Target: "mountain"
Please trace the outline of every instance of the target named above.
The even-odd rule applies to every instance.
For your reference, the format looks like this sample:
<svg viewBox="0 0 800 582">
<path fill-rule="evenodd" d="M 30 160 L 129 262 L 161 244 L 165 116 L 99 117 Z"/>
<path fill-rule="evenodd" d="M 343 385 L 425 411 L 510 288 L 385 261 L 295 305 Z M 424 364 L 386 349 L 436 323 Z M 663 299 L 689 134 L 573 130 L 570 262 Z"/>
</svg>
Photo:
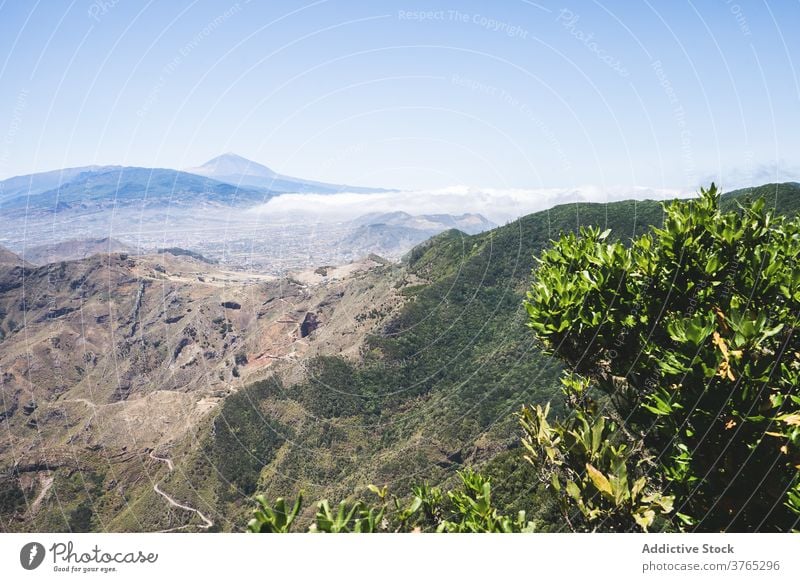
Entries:
<svg viewBox="0 0 800 582">
<path fill-rule="evenodd" d="M 95 211 L 99 209 L 132 206 L 139 208 L 195 207 L 209 204 L 235 206 L 257 204 L 268 200 L 274 193 L 264 189 L 242 188 L 212 179 L 170 169 L 107 166 L 92 169 L 80 168 L 63 173 L 69 179 L 59 179 L 58 185 L 49 189 L 43 189 L 56 181 L 55 175 L 43 180 L 37 175 L 12 178 L 0 183 L 0 190 L 3 194 L 0 209 L 6 214 L 41 212 L 62 212 L 66 210 Z M 25 182 L 36 185 L 36 189 L 24 190 Z M 11 182 L 12 188 L 6 189 L 6 182 Z"/>
<path fill-rule="evenodd" d="M 343 192 L 361 193 L 386 192 L 385 189 L 332 184 L 297 178 L 280 174 L 267 167 L 232 153 L 227 153 L 212 159 L 200 166 L 185 171 L 238 186 L 264 188 L 273 192 L 288 193 L 306 193 L 333 194 Z"/>
<path fill-rule="evenodd" d="M 458 468 L 477 465 L 493 479 L 492 496 L 501 508 L 525 509 L 531 518 L 549 510 L 536 502 L 536 478 L 522 459 L 514 414 L 523 403 L 560 402 L 560 366 L 544 354 L 528 328 L 522 303 L 536 255 L 560 233 L 595 224 L 623 241 L 662 223 L 662 205 L 652 200 L 602 204 L 580 203 L 558 206 L 475 236 L 448 229 L 414 248 L 400 265 L 370 261 L 277 279 L 227 271 L 186 256 L 127 257 L 113 254 L 25 269 L 25 275 L 0 270 L 0 495 L 0 528 L 4 531 L 81 531 L 242 530 L 256 493 L 294 498 L 301 489 L 309 499 L 358 498 L 370 482 L 404 493 L 410 483 L 449 484 Z M 784 212 L 800 199 L 800 186 L 780 185 L 776 210 Z M 197 512 L 170 505 L 164 493 Z"/>
<path fill-rule="evenodd" d="M 0 246 L 0 267 L 17 267 L 30 266 L 22 260 L 19 256 L 5 248 Z"/>
<path fill-rule="evenodd" d="M 136 249 L 113 238 L 106 237 L 97 239 L 74 239 L 50 244 L 26 247 L 25 256 L 28 261 L 35 265 L 43 265 L 60 261 L 71 261 L 81 259 L 100 254 L 119 253 L 134 253 Z"/>
<path fill-rule="evenodd" d="M 81 175 L 101 170 L 103 166 L 86 166 L 45 172 L 9 178 L 0 182 L 0 208 L 8 200 L 28 195 L 33 195 L 56 189 Z"/>
<path fill-rule="evenodd" d="M 347 354 L 364 336 L 354 330 L 363 324 L 352 318 L 352 305 L 379 304 L 378 298 L 389 286 L 374 270 L 385 268 L 372 260 L 349 266 L 350 279 L 310 287 L 295 281 L 219 270 L 199 259 L 170 253 L 134 257 L 110 252 L 75 261 L 66 261 L 20 270 L 0 270 L 0 530 L 81 531 L 97 527 L 100 519 L 112 530 L 150 530 L 192 517 L 185 511 L 172 509 L 152 485 L 167 476 L 164 465 L 149 453 L 178 456 L 177 446 L 190 444 L 209 429 L 210 414 L 218 414 L 220 402 L 244 385 L 321 348 Z M 312 327 L 310 320 L 318 323 L 314 345 L 303 339 Z M 171 494 L 179 489 L 163 485 Z"/>
<path fill-rule="evenodd" d="M 479 214 L 471 213 L 466 213 L 459 216 L 446 214 L 424 215 L 414 215 L 401 211 L 385 213 L 369 213 L 354 219 L 351 223 L 356 226 L 372 226 L 376 225 L 395 226 L 401 226 L 417 230 L 436 233 L 452 228 L 458 229 L 468 234 L 477 234 L 498 226 Z"/>
<path fill-rule="evenodd" d="M 238 157 L 227 154 L 197 170 L 202 173 L 226 175 L 233 183 L 206 176 L 171 169 L 118 166 L 86 166 L 11 178 L 0 182 L 0 217 L 3 223 L 1 243 L 15 250 L 59 243 L 68 238 L 100 239 L 113 232 L 121 241 L 152 252 L 163 247 L 187 248 L 215 259 L 224 258 L 242 266 L 252 264 L 251 256 L 281 273 L 313 264 L 312 255 L 323 254 L 337 261 L 335 241 L 341 238 L 337 233 L 320 231 L 303 216 L 295 216 L 296 228 L 288 229 L 242 211 L 260 205 L 285 191 L 334 193 L 350 187 L 287 178 Z M 239 185 L 238 177 L 254 171 L 256 185 Z M 298 240 L 307 235 L 311 236 L 312 253 L 305 252 Z M 275 183 L 282 191 L 264 187 L 265 180 Z M 230 172 L 239 173 L 235 180 L 230 177 Z M 355 187 L 354 191 L 372 191 Z M 295 231 L 306 230 L 306 235 Z"/>
<path fill-rule="evenodd" d="M 398 211 L 387 213 L 371 213 L 354 219 L 350 224 L 355 227 L 353 231 L 342 239 L 339 245 L 357 255 L 372 253 L 389 258 L 399 258 L 416 245 L 439 233 L 449 229 L 456 229 L 468 234 L 476 234 L 497 226 L 479 214 L 465 214 L 458 216 L 443 214 L 414 216 L 405 212 Z"/>
</svg>

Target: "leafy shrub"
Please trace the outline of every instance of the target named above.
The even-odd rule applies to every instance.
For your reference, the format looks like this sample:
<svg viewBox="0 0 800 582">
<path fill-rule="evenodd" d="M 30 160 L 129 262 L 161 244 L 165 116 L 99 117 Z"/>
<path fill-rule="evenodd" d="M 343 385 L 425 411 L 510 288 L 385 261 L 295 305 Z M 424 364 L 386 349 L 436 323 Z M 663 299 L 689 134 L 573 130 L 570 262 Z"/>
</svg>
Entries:
<svg viewBox="0 0 800 582">
<path fill-rule="evenodd" d="M 550 424 L 547 419 L 549 407 L 524 408 L 520 420 L 527 437 L 523 441 L 530 454 L 528 458 L 541 472 L 542 481 L 549 484 L 559 496 L 564 519 L 572 530 L 593 530 L 626 531 L 638 528 L 646 531 L 653 526 L 657 519 L 672 512 L 674 497 L 662 495 L 657 488 L 653 488 L 647 477 L 648 459 L 634 450 L 625 442 L 615 424 L 602 416 L 590 420 L 581 409 L 564 422 Z"/>
<path fill-rule="evenodd" d="M 626 245 L 593 227 L 563 236 L 541 254 L 526 301 L 530 326 L 548 349 L 568 365 L 564 390 L 573 418 L 550 426 L 542 409 L 523 411 L 523 426 L 531 458 L 547 474 L 569 514 L 583 518 L 576 528 L 632 529 L 630 519 L 646 528 L 657 514 L 668 514 L 666 528 L 712 531 L 784 531 L 795 527 L 800 513 L 800 339 L 795 331 L 800 313 L 800 220 L 772 216 L 762 199 L 733 211 L 720 211 L 718 189 L 713 185 L 696 199 L 666 204 L 663 228 L 655 228 Z"/>
<path fill-rule="evenodd" d="M 292 524 L 297 516 L 302 506 L 303 497 L 301 492 L 291 510 L 287 511 L 287 506 L 284 498 L 278 498 L 272 507 L 263 495 L 256 496 L 256 500 L 260 507 L 254 511 L 254 518 L 249 522 L 248 527 L 249 530 L 256 533 L 286 533 L 290 531 Z"/>
<path fill-rule="evenodd" d="M 326 499 L 317 503 L 314 523 L 309 528 L 309 532 L 328 533 L 339 533 L 418 532 L 428 531 L 443 532 L 511 532 L 534 531 L 536 526 L 533 522 L 528 521 L 524 511 L 520 511 L 514 518 L 501 514 L 492 503 L 490 480 L 470 469 L 458 473 L 462 487 L 444 492 L 437 487 L 414 486 L 410 502 L 403 501 L 396 497 L 389 498 L 387 489 L 370 485 L 369 490 L 379 497 L 379 504 L 371 506 L 361 501 L 350 503 L 342 500 L 334 511 Z M 248 531 L 258 533 L 283 533 L 291 531 L 295 519 L 302 507 L 303 498 L 301 493 L 290 511 L 284 498 L 279 498 L 271 506 L 264 496 L 257 496 L 258 507 L 248 525 Z"/>
</svg>

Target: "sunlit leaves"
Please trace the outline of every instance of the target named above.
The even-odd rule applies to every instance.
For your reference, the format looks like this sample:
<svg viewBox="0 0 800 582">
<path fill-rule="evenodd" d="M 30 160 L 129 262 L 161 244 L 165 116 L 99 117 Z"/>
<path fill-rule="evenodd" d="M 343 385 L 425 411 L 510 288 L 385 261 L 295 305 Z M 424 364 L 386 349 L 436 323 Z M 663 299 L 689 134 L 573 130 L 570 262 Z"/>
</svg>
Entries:
<svg viewBox="0 0 800 582">
<path fill-rule="evenodd" d="M 387 487 L 368 486 L 369 491 L 378 496 L 379 504 L 371 505 L 359 500 L 354 502 L 342 501 L 334 507 L 325 498 L 317 503 L 313 521 L 306 531 L 318 533 L 348 533 L 411 532 L 424 531 L 446 533 L 466 532 L 505 533 L 536 531 L 535 523 L 527 519 L 524 511 L 520 511 L 513 517 L 502 514 L 493 504 L 490 480 L 473 470 L 467 469 L 458 473 L 462 485 L 446 492 L 439 488 L 420 485 L 414 487 L 410 501 L 389 495 Z M 249 531 L 259 533 L 282 533 L 302 530 L 294 526 L 296 518 L 302 507 L 302 494 L 297 500 L 291 511 L 287 512 L 285 500 L 279 498 L 272 507 L 262 495 L 257 497 L 258 506 L 248 526 Z"/>
<path fill-rule="evenodd" d="M 642 470 L 642 458 L 625 444 L 619 443 L 622 436 L 616 424 L 603 417 L 589 418 L 579 409 L 567 421 L 551 423 L 548 419 L 549 409 L 524 407 L 520 414 L 520 423 L 525 434 L 523 444 L 528 452 L 527 458 L 539 470 L 542 481 L 551 484 L 558 494 L 566 521 L 572 529 L 577 531 L 647 529 L 652 526 L 656 517 L 669 514 L 672 510 L 672 498 L 664 495 L 651 484 Z M 632 482 L 631 475 L 637 475 Z"/>
<path fill-rule="evenodd" d="M 303 496 L 300 492 L 296 501 L 289 511 L 286 502 L 283 498 L 278 498 L 275 502 L 274 506 L 270 504 L 263 495 L 256 496 L 256 500 L 258 504 L 258 508 L 254 512 L 254 517 L 250 521 L 248 525 L 248 530 L 257 533 L 285 533 L 290 531 L 293 523 L 297 516 L 302 506 L 303 500 Z"/>
<path fill-rule="evenodd" d="M 625 420 L 624 442 L 636 433 L 658 461 L 659 472 L 684 509 L 673 521 L 677 529 L 699 522 L 692 513 L 702 516 L 708 527 L 783 528 L 793 517 L 770 510 L 797 475 L 800 456 L 794 419 L 800 410 L 800 340 L 795 332 L 800 314 L 800 220 L 772 216 L 763 200 L 730 212 L 721 212 L 717 188 L 713 184 L 697 198 L 665 204 L 663 225 L 632 241 L 614 241 L 614 233 L 587 228 L 561 236 L 544 253 L 535 270 L 526 305 L 530 326 L 548 349 L 588 382 L 578 390 L 567 384 L 567 404 L 583 415 L 595 389 L 609 395 L 614 417 Z M 599 495 L 609 497 L 602 476 L 611 475 L 594 462 L 590 471 L 581 455 L 565 449 L 576 428 L 561 433 L 558 425 L 547 425 L 561 440 L 546 457 L 558 459 L 561 465 L 590 472 L 590 483 Z M 648 528 L 657 514 L 647 510 L 634 515 L 637 525 Z M 732 515 L 722 509 L 745 504 L 745 508 Z M 763 441 L 764 434 L 776 435 L 777 445 Z M 570 478 L 579 489 L 581 480 Z"/>
</svg>

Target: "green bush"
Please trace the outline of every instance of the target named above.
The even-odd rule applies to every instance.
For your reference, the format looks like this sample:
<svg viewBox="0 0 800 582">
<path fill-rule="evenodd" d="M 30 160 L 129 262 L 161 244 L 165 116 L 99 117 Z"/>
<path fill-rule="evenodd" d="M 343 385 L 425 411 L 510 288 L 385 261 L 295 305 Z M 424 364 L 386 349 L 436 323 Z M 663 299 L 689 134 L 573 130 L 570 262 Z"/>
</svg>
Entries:
<svg viewBox="0 0 800 582">
<path fill-rule="evenodd" d="M 342 500 L 334 511 L 326 499 L 317 503 L 315 519 L 308 531 L 322 533 L 434 532 L 458 533 L 463 532 L 500 532 L 504 533 L 534 531 L 537 524 L 526 519 L 525 511 L 520 511 L 513 518 L 500 513 L 492 503 L 491 481 L 480 474 L 468 469 L 458 473 L 461 483 L 461 487 L 444 492 L 439 487 L 414 486 L 410 501 L 404 501 L 396 497 L 389 498 L 387 489 L 370 485 L 368 489 L 378 496 L 379 502 L 372 506 L 360 501 L 349 503 Z M 248 531 L 258 533 L 285 533 L 291 531 L 296 518 L 302 507 L 303 498 L 301 493 L 290 511 L 284 498 L 278 498 L 272 506 L 264 496 L 257 496 L 258 507 L 248 525 Z"/>
<path fill-rule="evenodd" d="M 523 411 L 523 426 L 530 455 L 562 499 L 566 518 L 578 517 L 572 528 L 624 530 L 650 526 L 660 514 L 666 529 L 691 529 L 701 531 L 786 531 L 795 527 L 800 513 L 800 340 L 795 332 L 800 312 L 800 220 L 772 216 L 762 199 L 733 211 L 720 211 L 718 189 L 713 185 L 697 199 L 667 203 L 663 226 L 623 244 L 595 227 L 562 236 L 539 259 L 525 303 L 531 328 L 549 350 L 567 365 L 564 392 L 573 417 L 550 426 L 542 409 Z"/>
<path fill-rule="evenodd" d="M 13 516 L 18 512 L 23 512 L 26 508 L 26 500 L 25 495 L 19 485 L 18 476 L 13 474 L 0 480 L 0 515 L 5 516 Z"/>
</svg>

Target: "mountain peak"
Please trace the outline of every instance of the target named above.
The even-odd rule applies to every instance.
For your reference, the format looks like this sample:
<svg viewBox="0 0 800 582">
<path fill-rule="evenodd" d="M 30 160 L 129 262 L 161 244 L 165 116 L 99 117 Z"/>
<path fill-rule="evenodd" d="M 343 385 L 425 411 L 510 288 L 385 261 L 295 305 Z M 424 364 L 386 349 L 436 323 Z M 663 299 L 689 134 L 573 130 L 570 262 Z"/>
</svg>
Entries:
<svg viewBox="0 0 800 582">
<path fill-rule="evenodd" d="M 0 246 L 0 266 L 23 266 L 27 264 L 21 259 L 21 257 L 14 253 L 4 247 Z"/>
<path fill-rule="evenodd" d="M 185 169 L 186 172 L 234 185 L 238 187 L 246 186 L 260 188 L 265 188 L 273 192 L 288 193 L 306 193 L 333 194 L 341 192 L 366 193 L 385 191 L 379 188 L 356 187 L 344 185 L 319 182 L 280 174 L 265 166 L 232 152 L 227 152 L 208 161 L 199 167 Z"/>
<path fill-rule="evenodd" d="M 213 158 L 197 168 L 187 170 L 193 173 L 209 177 L 234 176 L 255 176 L 268 178 L 272 178 L 277 175 L 274 171 L 263 165 L 243 157 L 233 152 L 228 152 Z"/>
</svg>

